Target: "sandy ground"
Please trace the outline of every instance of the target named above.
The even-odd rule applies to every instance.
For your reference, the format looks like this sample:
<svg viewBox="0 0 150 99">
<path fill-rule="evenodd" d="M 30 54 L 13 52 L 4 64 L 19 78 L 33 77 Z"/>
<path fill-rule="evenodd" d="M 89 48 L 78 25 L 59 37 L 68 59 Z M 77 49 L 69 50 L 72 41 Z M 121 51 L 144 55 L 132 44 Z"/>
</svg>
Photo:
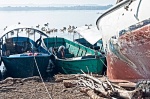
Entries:
<svg viewBox="0 0 150 99">
<path fill-rule="evenodd" d="M 89 99 L 89 97 L 83 93 L 80 92 L 78 88 L 65 88 L 65 87 L 62 82 L 56 83 L 58 82 L 54 82 L 54 80 L 49 81 L 45 82 L 45 84 L 48 90 L 49 94 L 47 92 L 44 86 L 44 85 L 41 80 L 37 77 L 33 78 L 33 77 L 29 78 L 22 79 L 18 78 L 8 78 L 2 81 L 0 81 L 0 99 Z"/>
</svg>

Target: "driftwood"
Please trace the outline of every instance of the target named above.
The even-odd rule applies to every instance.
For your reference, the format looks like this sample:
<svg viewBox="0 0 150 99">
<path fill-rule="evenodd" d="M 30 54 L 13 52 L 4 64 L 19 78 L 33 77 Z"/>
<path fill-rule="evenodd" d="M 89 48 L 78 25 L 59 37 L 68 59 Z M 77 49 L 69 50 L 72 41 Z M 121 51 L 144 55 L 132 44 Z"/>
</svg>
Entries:
<svg viewBox="0 0 150 99">
<path fill-rule="evenodd" d="M 74 75 L 68 75 L 58 74 L 54 76 L 56 82 L 62 82 L 64 80 L 77 80 L 76 76 Z"/>
<path fill-rule="evenodd" d="M 130 88 L 134 89 L 136 85 L 136 82 L 135 84 L 133 80 L 133 82 L 125 80 L 111 80 L 111 83 L 114 84 L 118 85 L 120 87 L 126 88 Z"/>
<path fill-rule="evenodd" d="M 63 80 L 63 83 L 66 88 L 69 88 L 77 86 L 77 84 L 78 80 Z"/>
<path fill-rule="evenodd" d="M 103 76 L 98 76 L 86 74 L 83 72 L 85 74 L 68 75 L 59 75 L 55 76 L 55 79 L 58 81 L 63 81 L 63 83 L 66 88 L 79 87 L 80 87 L 80 91 L 87 94 L 90 98 L 95 99 L 106 99 L 104 98 L 110 99 L 114 98 L 119 99 L 117 98 L 126 99 L 140 99 L 146 96 L 143 93 L 143 89 L 138 87 L 139 88 L 135 88 L 135 83 L 127 81 L 119 81 L 119 80 L 115 82 L 116 81 L 110 81 L 107 77 Z M 147 92 L 146 92 L 146 94 L 150 94 Z M 148 83 L 147 85 L 149 85 Z M 149 90 L 145 90 L 147 91 Z"/>
<path fill-rule="evenodd" d="M 78 75 L 79 81 L 79 85 L 83 87 L 87 87 L 98 92 L 102 94 L 106 97 L 109 98 L 113 97 L 118 98 L 123 98 L 130 99 L 135 97 L 135 95 L 138 99 L 138 95 L 140 98 L 141 94 L 142 94 L 140 89 L 136 89 L 131 91 L 129 91 L 113 83 L 113 84 L 106 78 L 108 77 L 105 77 L 106 81 L 105 82 L 98 79 L 92 76 L 85 74 L 80 74 L 82 75 Z"/>
<path fill-rule="evenodd" d="M 38 76 L 32 76 L 34 77 L 30 77 L 22 79 L 21 82 L 26 82 L 32 80 L 36 81 L 37 82 L 41 82 L 41 78 Z"/>
<path fill-rule="evenodd" d="M 103 97 L 101 97 L 94 92 L 95 91 L 88 88 L 80 88 L 80 91 L 87 94 L 90 98 L 95 99 L 107 99 Z"/>
<path fill-rule="evenodd" d="M 78 76 L 80 76 L 80 74 L 74 74 L 66 75 L 62 74 L 58 74 L 54 76 L 56 82 L 62 82 L 64 80 L 78 80 Z M 101 75 L 93 74 L 92 75 L 92 76 L 97 78 L 98 77 L 103 77 Z"/>
<path fill-rule="evenodd" d="M 111 97 L 109 96 L 107 91 L 105 91 L 105 89 L 102 85 L 96 84 L 94 86 L 94 82 L 93 84 L 91 84 L 85 80 L 81 79 L 79 80 L 82 82 L 79 82 L 79 86 L 80 84 L 82 87 L 86 87 L 91 88 L 91 89 L 101 93 L 108 98 Z M 83 82 L 83 86 L 82 85 Z"/>
<path fill-rule="evenodd" d="M 16 87 L 1 87 L 0 90 L 5 90 L 3 89 L 7 90 L 16 89 Z"/>
<path fill-rule="evenodd" d="M 0 84 L 11 83 L 12 84 L 16 82 L 20 82 L 21 80 L 21 78 L 13 78 L 9 77 L 4 80 L 0 81 Z"/>
<path fill-rule="evenodd" d="M 26 82 L 32 80 L 39 82 L 41 81 L 40 77 L 36 76 L 32 76 L 34 77 L 22 78 L 24 79 L 18 78 L 13 78 L 9 77 L 4 80 L 0 81 L 0 84 L 7 84 L 11 85 L 17 83 L 21 83 Z"/>
</svg>

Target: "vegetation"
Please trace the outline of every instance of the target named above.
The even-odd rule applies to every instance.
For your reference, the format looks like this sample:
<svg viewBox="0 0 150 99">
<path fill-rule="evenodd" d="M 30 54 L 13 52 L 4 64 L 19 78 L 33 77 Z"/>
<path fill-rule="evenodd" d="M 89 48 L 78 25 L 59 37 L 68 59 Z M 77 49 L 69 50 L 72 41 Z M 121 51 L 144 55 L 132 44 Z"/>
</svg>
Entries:
<svg viewBox="0 0 150 99">
<path fill-rule="evenodd" d="M 19 6 L 21 7 L 13 7 L 9 6 L 5 7 L 0 7 L 0 11 L 32 11 L 47 10 L 105 10 L 111 7 L 112 7 L 112 5 L 102 6 L 82 6 L 78 5 L 80 6 L 68 6 L 56 7 L 52 6 L 46 7 L 31 7 L 27 6 L 23 7 Z"/>
</svg>

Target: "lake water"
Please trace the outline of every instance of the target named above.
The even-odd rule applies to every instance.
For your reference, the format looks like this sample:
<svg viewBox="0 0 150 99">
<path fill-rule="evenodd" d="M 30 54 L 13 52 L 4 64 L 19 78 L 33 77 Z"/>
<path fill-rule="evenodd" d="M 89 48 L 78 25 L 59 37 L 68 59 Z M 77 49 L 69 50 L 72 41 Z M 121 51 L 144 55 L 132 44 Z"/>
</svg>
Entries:
<svg viewBox="0 0 150 99">
<path fill-rule="evenodd" d="M 55 11 L 52 10 L 48 11 L 0 11 L 0 36 L 1 36 L 3 32 L 5 27 L 8 26 L 9 28 L 9 26 L 17 24 L 19 21 L 22 25 L 31 26 L 35 26 L 39 24 L 41 27 L 44 26 L 45 23 L 49 23 L 49 28 L 51 29 L 55 28 L 59 30 L 60 29 L 64 27 L 69 27 L 69 25 L 77 27 L 85 26 L 83 25 L 88 24 L 93 24 L 91 25 L 96 26 L 96 21 L 100 15 L 100 14 L 97 13 L 102 13 L 105 11 L 103 10 L 53 10 Z M 66 38 L 73 39 L 71 34 L 69 37 L 67 33 L 62 35 L 62 33 L 61 32 L 61 36 L 65 35 Z M 55 33 L 55 35 L 60 35 L 59 32 L 57 33 Z M 54 34 L 52 35 L 54 36 Z"/>
<path fill-rule="evenodd" d="M 23 25 L 34 26 L 38 25 L 39 23 L 42 27 L 45 23 L 49 23 L 49 28 L 57 28 L 59 29 L 65 26 L 66 27 L 70 26 L 69 25 L 78 27 L 82 26 L 86 24 L 92 24 L 94 27 L 96 24 L 96 22 L 97 18 L 101 15 L 97 13 L 102 13 L 105 11 L 103 10 L 70 10 L 52 10 L 48 11 L 0 11 L 0 32 L 2 32 L 5 27 L 8 26 L 16 24 L 19 22 Z"/>
</svg>

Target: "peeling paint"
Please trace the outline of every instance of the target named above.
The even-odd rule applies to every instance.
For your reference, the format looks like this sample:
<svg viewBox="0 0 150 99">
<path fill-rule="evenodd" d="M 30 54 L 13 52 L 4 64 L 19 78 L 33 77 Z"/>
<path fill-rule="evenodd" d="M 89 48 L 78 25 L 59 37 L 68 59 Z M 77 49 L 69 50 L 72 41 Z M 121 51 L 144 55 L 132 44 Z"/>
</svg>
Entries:
<svg viewBox="0 0 150 99">
<path fill-rule="evenodd" d="M 114 78 L 123 79 L 131 79 L 135 78 L 137 79 L 150 78 L 150 59 L 149 61 L 150 53 L 150 31 L 146 31 L 150 29 L 150 25 L 146 25 L 146 26 L 138 28 L 139 29 L 131 31 L 127 33 L 126 33 L 118 38 L 118 42 L 114 44 L 111 43 L 111 39 L 110 42 L 110 49 L 111 53 L 108 53 L 107 59 L 108 58 L 107 62 L 110 63 L 108 67 L 108 72 L 107 72 L 110 77 L 110 79 L 116 79 Z M 111 68 L 110 70 L 109 68 L 110 66 Z M 117 70 L 118 68 L 119 70 L 119 71 Z M 123 72 L 118 72 L 121 71 Z M 117 44 L 118 43 L 120 44 Z M 121 46 L 118 46 L 119 45 Z"/>
</svg>

